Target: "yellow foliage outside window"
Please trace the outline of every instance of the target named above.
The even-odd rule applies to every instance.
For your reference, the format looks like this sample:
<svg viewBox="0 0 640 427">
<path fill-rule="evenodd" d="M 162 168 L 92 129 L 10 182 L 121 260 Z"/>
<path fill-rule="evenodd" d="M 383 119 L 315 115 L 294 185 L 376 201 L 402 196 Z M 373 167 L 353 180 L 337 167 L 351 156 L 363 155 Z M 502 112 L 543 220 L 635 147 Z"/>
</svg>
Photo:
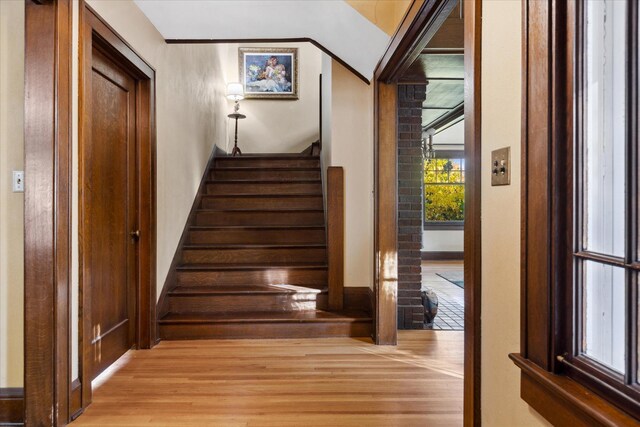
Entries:
<svg viewBox="0 0 640 427">
<path fill-rule="evenodd" d="M 464 159 L 442 158 L 433 159 L 425 160 L 424 165 L 424 212 L 426 221 L 464 221 Z"/>
</svg>

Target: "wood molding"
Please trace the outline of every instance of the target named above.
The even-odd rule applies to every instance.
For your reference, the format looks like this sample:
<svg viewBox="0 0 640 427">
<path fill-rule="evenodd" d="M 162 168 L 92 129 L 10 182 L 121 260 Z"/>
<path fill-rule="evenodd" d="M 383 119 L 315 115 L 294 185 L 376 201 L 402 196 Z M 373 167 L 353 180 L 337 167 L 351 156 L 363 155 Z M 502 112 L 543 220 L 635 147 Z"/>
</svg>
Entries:
<svg viewBox="0 0 640 427">
<path fill-rule="evenodd" d="M 466 168 L 464 238 L 464 302 L 465 306 L 464 315 L 465 354 L 464 375 L 464 427 L 481 426 L 481 418 L 481 276 L 482 261 L 481 252 L 481 178 L 482 172 L 481 137 L 481 50 L 482 18 L 482 0 L 468 0 L 463 2 L 465 55 L 464 56 L 464 71 L 465 79 L 464 102 L 465 162 Z"/>
<path fill-rule="evenodd" d="M 374 176 L 374 284 L 376 304 L 375 317 L 375 342 L 379 345 L 397 345 L 397 290 L 398 284 L 397 247 L 397 139 L 398 88 L 396 83 L 387 84 L 377 81 L 375 88 L 375 101 Z"/>
<path fill-rule="evenodd" d="M 310 43 L 339 63 L 366 84 L 370 84 L 372 81 L 363 75 L 334 53 L 312 38 L 303 37 L 301 38 L 264 38 L 242 39 L 167 39 L 164 41 L 168 44 L 213 44 L 268 43 Z"/>
<path fill-rule="evenodd" d="M 55 2 L 38 3 L 27 0 L 25 11 L 25 119 L 24 123 L 25 157 L 25 186 L 24 221 L 25 225 L 24 332 L 24 422 L 29 425 L 66 424 L 69 420 L 70 368 L 70 255 L 71 91 L 72 4 L 70 0 L 59 0 Z"/>
<path fill-rule="evenodd" d="M 458 3 L 458 0 L 435 0 L 431 1 L 419 0 L 414 0 L 388 46 L 374 73 L 375 80 L 386 83 L 399 81 L 405 72 L 422 52 L 434 35 L 442 25 Z"/>
<path fill-rule="evenodd" d="M 625 426 L 637 425 L 637 420 L 606 401 L 575 381 L 562 375 L 554 375 L 531 361 L 518 354 L 509 354 L 510 359 L 521 369 L 521 398 L 530 405 L 552 424 L 590 427 L 595 426 Z"/>
<path fill-rule="evenodd" d="M 373 306 L 372 302 L 373 292 L 371 287 L 345 287 L 343 292 L 344 298 L 344 309 L 348 311 L 361 311 L 370 314 L 373 312 Z"/>
<path fill-rule="evenodd" d="M 424 261 L 449 261 L 453 260 L 460 261 L 464 260 L 464 251 L 421 251 L 421 259 Z"/>
<path fill-rule="evenodd" d="M 137 218 L 140 237 L 138 242 L 137 271 L 138 286 L 136 306 L 136 345 L 138 349 L 147 349 L 155 345 L 156 337 L 156 159 L 155 80 L 155 70 L 134 51 L 128 43 L 107 24 L 85 3 L 81 1 L 80 8 L 79 109 L 79 205 L 83 207 L 84 154 L 83 145 L 90 132 L 87 122 L 90 98 L 87 73 L 91 71 L 91 53 L 93 45 L 99 45 L 101 49 L 113 58 L 136 79 L 136 89 L 137 103 L 136 120 L 138 124 L 138 175 L 137 182 L 139 202 Z M 81 408 L 85 408 L 91 403 L 91 356 L 90 352 L 91 334 L 90 316 L 91 310 L 90 290 L 83 287 L 83 269 L 86 253 L 84 240 L 84 218 L 82 208 L 79 213 L 79 236 L 81 314 L 80 341 L 81 361 L 82 401 Z"/>
<path fill-rule="evenodd" d="M 344 303 L 344 231 L 345 224 L 344 219 L 345 210 L 344 191 L 344 171 L 342 167 L 328 167 L 327 172 L 327 188 L 326 193 L 327 201 L 326 215 L 327 221 L 327 246 L 328 268 L 328 308 L 333 311 L 342 310 Z"/>
<path fill-rule="evenodd" d="M 0 388 L 0 425 L 22 425 L 24 422 L 24 392 L 23 388 Z"/>
<path fill-rule="evenodd" d="M 72 382 L 71 386 L 70 407 L 70 420 L 75 420 L 83 413 L 84 409 L 82 405 L 82 385 L 79 379 L 77 379 Z"/>
<path fill-rule="evenodd" d="M 201 181 L 194 197 L 194 200 L 183 229 L 181 237 L 178 243 L 164 284 L 158 301 L 156 310 L 157 316 L 156 322 L 167 313 L 166 298 L 167 293 L 171 290 L 177 280 L 176 269 L 180 263 L 182 254 L 181 250 L 188 240 L 190 226 L 195 222 L 196 213 L 200 205 L 206 184 L 213 179 L 210 175 L 210 171 L 213 170 L 215 163 L 215 158 L 228 155 L 227 153 L 216 145 L 214 145 L 213 149 L 203 173 Z M 156 334 L 155 341 L 159 343 L 160 339 L 159 334 Z"/>
</svg>

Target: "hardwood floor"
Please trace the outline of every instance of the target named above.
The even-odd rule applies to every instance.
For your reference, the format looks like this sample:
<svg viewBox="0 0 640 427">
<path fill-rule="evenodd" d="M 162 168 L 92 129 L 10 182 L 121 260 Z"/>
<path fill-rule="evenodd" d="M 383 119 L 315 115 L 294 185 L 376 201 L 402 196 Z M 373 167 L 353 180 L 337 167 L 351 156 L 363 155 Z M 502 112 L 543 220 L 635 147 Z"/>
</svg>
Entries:
<svg viewBox="0 0 640 427">
<path fill-rule="evenodd" d="M 151 351 L 130 351 L 94 382 L 93 403 L 73 425 L 127 426 L 152 425 L 195 426 L 305 426 L 386 426 L 462 426 L 463 390 L 463 332 L 399 331 L 398 347 L 374 346 L 369 339 L 338 338 L 291 340 L 243 340 L 163 341 Z"/>
</svg>

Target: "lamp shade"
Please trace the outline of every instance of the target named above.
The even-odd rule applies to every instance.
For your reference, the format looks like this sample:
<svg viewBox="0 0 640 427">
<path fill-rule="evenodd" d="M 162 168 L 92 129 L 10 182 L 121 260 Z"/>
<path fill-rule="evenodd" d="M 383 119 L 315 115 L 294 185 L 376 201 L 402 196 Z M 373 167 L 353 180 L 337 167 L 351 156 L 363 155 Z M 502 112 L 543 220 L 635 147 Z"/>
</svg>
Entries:
<svg viewBox="0 0 640 427">
<path fill-rule="evenodd" d="M 244 98 L 244 94 L 243 85 L 240 83 L 233 82 L 235 83 L 228 83 L 227 86 L 226 93 L 226 97 L 231 100 L 236 101 L 242 100 Z"/>
</svg>

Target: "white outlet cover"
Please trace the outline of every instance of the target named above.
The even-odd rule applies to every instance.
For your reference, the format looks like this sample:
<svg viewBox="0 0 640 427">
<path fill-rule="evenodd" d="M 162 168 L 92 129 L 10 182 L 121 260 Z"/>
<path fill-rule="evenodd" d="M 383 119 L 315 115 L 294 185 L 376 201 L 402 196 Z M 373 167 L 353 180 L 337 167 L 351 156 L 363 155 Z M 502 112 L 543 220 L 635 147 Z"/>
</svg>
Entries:
<svg viewBox="0 0 640 427">
<path fill-rule="evenodd" d="M 13 175 L 12 186 L 13 192 L 24 192 L 24 171 L 13 171 Z"/>
</svg>

